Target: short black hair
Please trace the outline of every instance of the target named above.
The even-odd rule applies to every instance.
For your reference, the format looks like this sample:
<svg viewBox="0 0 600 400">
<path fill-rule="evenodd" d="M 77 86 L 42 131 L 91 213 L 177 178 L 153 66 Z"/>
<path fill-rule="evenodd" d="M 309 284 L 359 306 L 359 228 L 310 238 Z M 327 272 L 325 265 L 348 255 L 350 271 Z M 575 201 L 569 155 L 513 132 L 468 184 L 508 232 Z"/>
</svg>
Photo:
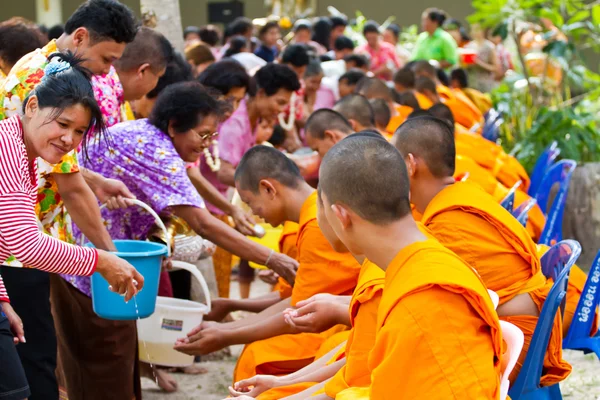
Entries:
<svg viewBox="0 0 600 400">
<path fill-rule="evenodd" d="M 362 218 L 374 224 L 383 225 L 391 223 L 411 214 L 411 208 L 409 199 L 410 187 L 406 165 L 400 152 L 385 140 L 372 134 L 358 133 L 349 136 L 340 141 L 330 149 L 323 159 L 320 169 L 319 178 L 319 195 L 325 195 L 331 204 L 341 204 L 345 205 Z M 392 173 L 385 173 L 381 171 L 395 171 Z"/>
<path fill-rule="evenodd" d="M 341 113 L 330 109 L 319 109 L 310 115 L 306 123 L 305 128 L 306 134 L 317 139 L 324 139 L 326 130 L 337 130 L 343 133 L 348 134 L 353 133 L 352 125 L 350 123 Z"/>
<path fill-rule="evenodd" d="M 127 44 L 121 58 L 114 62 L 116 68 L 125 71 L 130 71 L 136 69 L 143 64 L 148 63 L 155 74 L 164 69 L 173 57 L 174 50 L 168 39 L 158 31 L 147 27 L 141 27 L 133 42 Z"/>
<path fill-rule="evenodd" d="M 307 46 L 302 44 L 289 44 L 285 49 L 282 54 L 281 59 L 282 63 L 286 64 L 290 64 L 296 67 L 300 67 L 308 65 L 310 61 L 310 54 L 309 50 Z"/>
<path fill-rule="evenodd" d="M 431 115 L 442 120 L 448 121 L 450 127 L 454 134 L 455 128 L 455 122 L 453 114 L 449 107 L 447 105 L 440 103 L 434 105 L 427 110 Z"/>
<path fill-rule="evenodd" d="M 253 26 L 252 22 L 249 18 L 243 17 L 238 17 L 232 22 L 227 26 L 229 36 L 241 35 L 245 36 L 246 35 L 253 30 Z"/>
<path fill-rule="evenodd" d="M 223 103 L 215 99 L 200 83 L 193 81 L 172 84 L 164 89 L 159 95 L 149 117 L 149 122 L 163 132 L 167 133 L 170 124 L 176 133 L 184 133 L 197 126 L 201 119 L 210 115 L 220 116 L 223 108 Z"/>
<path fill-rule="evenodd" d="M 191 67 L 182 54 L 175 52 L 171 60 L 167 65 L 166 71 L 164 75 L 160 77 L 155 88 L 145 95 L 149 99 L 156 98 L 166 87 L 179 82 L 190 81 L 194 79 Z"/>
<path fill-rule="evenodd" d="M 412 118 L 407 119 L 397 130 L 394 136 L 393 142 L 402 155 L 406 157 L 409 153 L 417 157 L 423 159 L 428 168 L 435 178 L 441 178 L 453 176 L 455 171 L 455 163 L 456 153 L 454 136 L 448 122 L 429 115 Z"/>
<path fill-rule="evenodd" d="M 385 29 L 391 32 L 393 32 L 392 33 L 396 39 L 398 39 L 401 32 L 400 26 L 394 23 L 390 23 Z"/>
<path fill-rule="evenodd" d="M 422 92 L 425 90 L 431 91 L 433 93 L 437 93 L 437 88 L 436 84 L 432 79 L 425 77 L 421 77 L 416 80 L 415 87 L 417 91 Z"/>
<path fill-rule="evenodd" d="M 65 25 L 65 33 L 68 35 L 72 34 L 77 28 L 84 27 L 89 31 L 90 36 L 90 40 L 94 43 L 102 41 L 112 40 L 118 43 L 129 43 L 133 41 L 138 30 L 138 25 L 134 14 L 131 9 L 118 1 L 114 0 L 89 0 L 79 6 L 67 21 Z"/>
<path fill-rule="evenodd" d="M 331 16 L 330 19 L 332 27 L 333 28 L 335 28 L 341 26 L 346 27 L 348 24 L 347 18 L 346 18 L 343 16 Z"/>
<path fill-rule="evenodd" d="M 183 34 L 184 39 L 187 39 L 187 36 L 193 34 L 195 34 L 199 36 L 200 38 L 200 28 L 196 26 L 188 26 L 184 29 Z"/>
<path fill-rule="evenodd" d="M 0 58 L 11 67 L 20 59 L 27 54 L 39 48 L 43 47 L 46 43 L 43 33 L 38 29 L 36 25 L 28 21 L 13 17 L 6 21 L 0 23 Z"/>
<path fill-rule="evenodd" d="M 417 98 L 416 98 L 415 94 L 411 91 L 404 91 L 406 92 L 398 93 L 397 96 L 397 100 L 396 102 L 401 105 L 407 106 L 413 108 L 413 110 L 418 110 L 421 108 Z"/>
<path fill-rule="evenodd" d="M 345 80 L 349 86 L 355 85 L 362 79 L 366 76 L 365 72 L 359 69 L 355 68 L 353 68 L 348 71 L 341 76 L 338 81 L 340 82 Z"/>
<path fill-rule="evenodd" d="M 275 21 L 268 21 L 265 25 L 260 28 L 258 35 L 259 38 L 261 38 L 270 30 L 275 28 L 279 30 L 280 30 L 279 24 Z"/>
<path fill-rule="evenodd" d="M 440 27 L 443 25 L 447 18 L 447 16 L 446 12 L 440 9 L 436 8 L 428 8 L 424 12 L 430 20 L 437 23 Z"/>
<path fill-rule="evenodd" d="M 64 53 L 58 52 L 50 54 L 48 58 L 49 63 L 45 70 L 44 78 L 29 94 L 23 103 L 22 109 L 24 113 L 29 100 L 34 94 L 37 98 L 39 108 L 52 108 L 53 112 L 49 116 L 49 121 L 55 120 L 63 113 L 65 109 L 75 105 L 80 105 L 90 111 L 91 118 L 82 141 L 85 155 L 87 138 L 90 131 L 105 132 L 105 126 L 102 112 L 96 100 L 90 79 L 92 75 L 90 71 L 82 66 L 82 59 L 68 51 Z M 66 62 L 71 66 L 65 70 L 57 72 L 46 71 L 56 62 Z"/>
<path fill-rule="evenodd" d="M 375 33 L 379 34 L 380 25 L 375 21 L 373 20 L 368 20 L 363 27 L 363 35 L 365 35 L 368 33 Z"/>
<path fill-rule="evenodd" d="M 245 153 L 237 167 L 235 172 L 234 179 L 239 185 L 242 190 L 248 190 L 254 193 L 258 192 L 260 181 L 264 179 L 273 179 L 285 186 L 294 189 L 298 187 L 304 180 L 297 165 L 289 158 L 279 150 L 265 146 L 255 146 Z"/>
<path fill-rule="evenodd" d="M 392 95 L 392 91 L 390 87 L 386 83 L 380 79 L 373 77 L 364 77 L 358 84 L 355 91 L 369 99 L 374 98 L 383 98 L 389 101 L 393 100 Z"/>
<path fill-rule="evenodd" d="M 232 59 L 224 59 L 209 66 L 202 72 L 198 78 L 198 81 L 203 85 L 215 89 L 223 95 L 226 95 L 234 88 L 242 87 L 248 90 L 250 83 L 250 77 L 244 67 L 238 62 Z"/>
<path fill-rule="evenodd" d="M 249 43 L 248 39 L 244 36 L 240 35 L 237 35 L 232 37 L 229 41 L 229 46 L 225 52 L 222 58 L 227 58 L 232 56 L 241 52 L 244 47 L 249 47 Z"/>
<path fill-rule="evenodd" d="M 343 35 L 341 35 L 336 38 L 334 42 L 334 49 L 338 51 L 349 49 L 347 50 L 354 50 L 355 46 L 353 41 L 348 37 Z"/>
<path fill-rule="evenodd" d="M 330 19 L 326 17 L 319 17 L 313 25 L 313 29 L 312 40 L 317 43 L 321 44 L 325 49 L 330 50 L 330 41 L 332 26 Z"/>
<path fill-rule="evenodd" d="M 436 68 L 432 65 L 426 60 L 417 60 L 412 65 L 412 70 L 416 76 L 426 76 L 432 79 L 436 78 L 437 76 Z"/>
<path fill-rule="evenodd" d="M 271 136 L 268 141 L 270 143 L 275 147 L 283 145 L 285 141 L 286 137 L 286 133 L 284 129 L 278 124 L 276 124 L 273 129 L 273 132 Z"/>
<path fill-rule="evenodd" d="M 444 70 L 442 69 L 437 69 L 436 72 L 436 76 L 440 83 L 444 85 L 445 86 L 449 86 L 450 84 L 450 80 L 448 76 Z"/>
<path fill-rule="evenodd" d="M 356 121 L 365 128 L 374 127 L 375 123 L 375 118 L 373 110 L 367 98 L 359 94 L 354 93 L 346 96 L 339 100 L 334 106 L 334 110 L 338 112 L 349 120 L 351 119 Z"/>
<path fill-rule="evenodd" d="M 467 88 L 469 87 L 468 82 L 468 78 L 467 74 L 465 70 L 460 68 L 456 68 L 458 69 L 454 69 L 451 73 L 451 80 L 457 81 L 461 89 L 462 88 Z"/>
<path fill-rule="evenodd" d="M 391 111 L 388 104 L 384 99 L 380 98 L 375 98 L 368 101 L 373 109 L 375 120 L 376 126 L 383 126 L 387 127 L 391 118 Z"/>
<path fill-rule="evenodd" d="M 199 34 L 201 41 L 202 41 L 212 47 L 216 46 L 220 40 L 220 33 L 214 25 L 203 26 L 200 30 Z"/>
<path fill-rule="evenodd" d="M 64 26 L 62 24 L 58 24 L 53 26 L 48 29 L 47 34 L 48 40 L 52 40 L 57 39 L 65 32 Z"/>
<path fill-rule="evenodd" d="M 409 68 L 404 67 L 400 69 L 394 74 L 393 79 L 394 83 L 398 84 L 408 89 L 414 89 L 415 85 L 415 73 Z"/>
<path fill-rule="evenodd" d="M 267 96 L 271 96 L 277 93 L 281 88 L 289 91 L 294 92 L 300 89 L 300 83 L 296 74 L 292 69 L 285 65 L 272 63 L 271 62 L 257 71 L 251 80 L 249 91 L 249 96 L 255 96 L 261 88 L 262 88 Z"/>
<path fill-rule="evenodd" d="M 353 63 L 355 64 L 354 68 L 364 68 L 364 67 L 368 68 L 370 64 L 368 59 L 365 55 L 359 54 L 350 54 L 344 57 L 344 61 L 347 63 Z"/>
</svg>

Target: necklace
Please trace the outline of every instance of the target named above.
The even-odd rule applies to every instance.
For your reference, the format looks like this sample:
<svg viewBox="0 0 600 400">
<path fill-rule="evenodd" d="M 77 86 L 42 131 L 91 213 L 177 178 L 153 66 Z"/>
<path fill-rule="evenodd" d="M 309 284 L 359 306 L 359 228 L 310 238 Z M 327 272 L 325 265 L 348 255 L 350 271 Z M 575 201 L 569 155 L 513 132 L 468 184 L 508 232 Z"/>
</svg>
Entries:
<svg viewBox="0 0 600 400">
<path fill-rule="evenodd" d="M 293 92 L 290 101 L 290 106 L 288 122 L 284 120 L 284 114 L 282 113 L 278 115 L 279 124 L 284 130 L 288 131 L 292 129 L 294 125 L 295 121 L 296 101 L 297 97 L 295 92 Z"/>
<path fill-rule="evenodd" d="M 205 148 L 203 151 L 206 161 L 207 165 L 210 167 L 211 171 L 215 172 L 219 171 L 221 165 L 221 161 L 219 157 L 218 141 L 214 139 L 211 143 L 213 146 L 214 159 L 209 148 Z"/>
</svg>

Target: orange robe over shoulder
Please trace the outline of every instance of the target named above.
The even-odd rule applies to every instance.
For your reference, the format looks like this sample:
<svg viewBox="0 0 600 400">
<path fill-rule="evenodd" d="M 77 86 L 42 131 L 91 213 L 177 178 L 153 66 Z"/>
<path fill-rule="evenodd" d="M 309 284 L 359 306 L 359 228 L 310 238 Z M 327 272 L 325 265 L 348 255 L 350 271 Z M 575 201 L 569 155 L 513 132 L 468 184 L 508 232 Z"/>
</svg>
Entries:
<svg viewBox="0 0 600 400">
<path fill-rule="evenodd" d="M 387 129 L 388 134 L 393 135 L 397 129 L 401 124 L 405 122 L 409 115 L 414 111 L 413 108 L 403 105 L 395 104 L 395 109 L 396 115 L 392 116 L 388 124 Z"/>
<path fill-rule="evenodd" d="M 297 246 L 299 266 L 291 296 L 291 306 L 318 293 L 329 293 L 337 295 L 351 295 L 355 289 L 361 266 L 350 253 L 336 253 L 320 230 L 316 219 L 317 213 L 317 192 L 315 191 L 307 199 L 303 205 L 300 212 Z M 306 333 L 280 335 L 246 345 L 238 360 L 234 374 L 234 382 L 260 374 L 281 375 L 294 372 L 313 361 L 320 348 L 329 337 L 348 328 L 342 325 L 338 325 L 324 332 L 316 334 Z"/>
<path fill-rule="evenodd" d="M 413 92 L 418 102 L 421 109 L 426 110 L 432 107 L 433 103 L 428 97 L 421 93 L 415 90 Z"/>
<path fill-rule="evenodd" d="M 297 239 L 299 227 L 297 223 L 290 221 L 285 221 L 279 241 L 279 253 L 285 254 L 294 259 L 297 259 Z M 282 278 L 279 278 L 274 290 L 279 291 L 281 299 L 291 297 L 293 287 Z"/>
<path fill-rule="evenodd" d="M 469 129 L 478 123 L 481 128 L 483 125 L 483 115 L 479 109 L 472 102 L 466 95 L 459 91 L 455 91 L 443 85 L 437 85 L 437 92 L 442 99 L 445 105 L 449 107 L 453 114 L 455 121 Z"/>
<path fill-rule="evenodd" d="M 542 274 L 540 261 L 536 246 L 525 229 L 515 218 L 477 185 L 467 182 L 459 182 L 447 187 L 435 196 L 425 210 L 422 221 L 425 225 L 440 242 L 463 259 L 477 271 L 488 289 L 495 291 L 499 295 L 501 305 L 518 295 L 528 293 L 540 311 L 551 285 Z M 571 367 L 562 357 L 562 320 L 558 315 L 554 323 L 547 352 L 545 358 L 541 383 L 545 386 L 560 382 L 570 374 Z M 539 317 L 525 315 L 502 317 L 501 318 L 518 326 L 525 334 L 525 342 L 521 356 L 511 376 L 511 380 L 515 379 L 521 367 Z"/>
<path fill-rule="evenodd" d="M 388 266 L 385 279 L 385 287 L 378 312 L 376 342 L 369 358 L 369 368 L 371 372 L 370 398 L 379 400 L 392 399 L 497 399 L 499 395 L 500 359 L 503 347 L 499 321 L 488 293 L 479 276 L 460 258 L 434 240 L 429 239 L 422 242 L 416 242 L 402 249 Z M 348 398 L 342 391 L 340 398 Z"/>
</svg>

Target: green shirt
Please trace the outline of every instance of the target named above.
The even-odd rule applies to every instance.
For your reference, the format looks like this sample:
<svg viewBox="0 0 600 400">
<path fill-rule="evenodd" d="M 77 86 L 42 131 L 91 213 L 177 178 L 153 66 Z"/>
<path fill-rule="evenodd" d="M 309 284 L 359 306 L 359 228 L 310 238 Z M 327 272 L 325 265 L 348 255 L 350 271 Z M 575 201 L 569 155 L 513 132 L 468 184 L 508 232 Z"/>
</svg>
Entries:
<svg viewBox="0 0 600 400">
<path fill-rule="evenodd" d="M 440 28 L 439 28 L 430 36 L 428 32 L 424 32 L 419 35 L 413 51 L 412 60 L 429 60 L 446 61 L 453 65 L 458 64 L 458 53 L 456 41 L 454 39 L 449 33 Z"/>
</svg>

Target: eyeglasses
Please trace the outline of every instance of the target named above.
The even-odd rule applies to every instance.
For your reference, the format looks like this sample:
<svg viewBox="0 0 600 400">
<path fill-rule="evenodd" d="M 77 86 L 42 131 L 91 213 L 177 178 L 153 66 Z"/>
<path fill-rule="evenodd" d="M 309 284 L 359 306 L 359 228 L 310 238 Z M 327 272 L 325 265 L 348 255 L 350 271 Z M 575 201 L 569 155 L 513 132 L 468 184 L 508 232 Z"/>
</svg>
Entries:
<svg viewBox="0 0 600 400">
<path fill-rule="evenodd" d="M 218 132 L 208 133 L 200 133 L 193 129 L 190 130 L 200 137 L 201 140 L 206 140 L 217 136 L 218 134 Z"/>
</svg>

